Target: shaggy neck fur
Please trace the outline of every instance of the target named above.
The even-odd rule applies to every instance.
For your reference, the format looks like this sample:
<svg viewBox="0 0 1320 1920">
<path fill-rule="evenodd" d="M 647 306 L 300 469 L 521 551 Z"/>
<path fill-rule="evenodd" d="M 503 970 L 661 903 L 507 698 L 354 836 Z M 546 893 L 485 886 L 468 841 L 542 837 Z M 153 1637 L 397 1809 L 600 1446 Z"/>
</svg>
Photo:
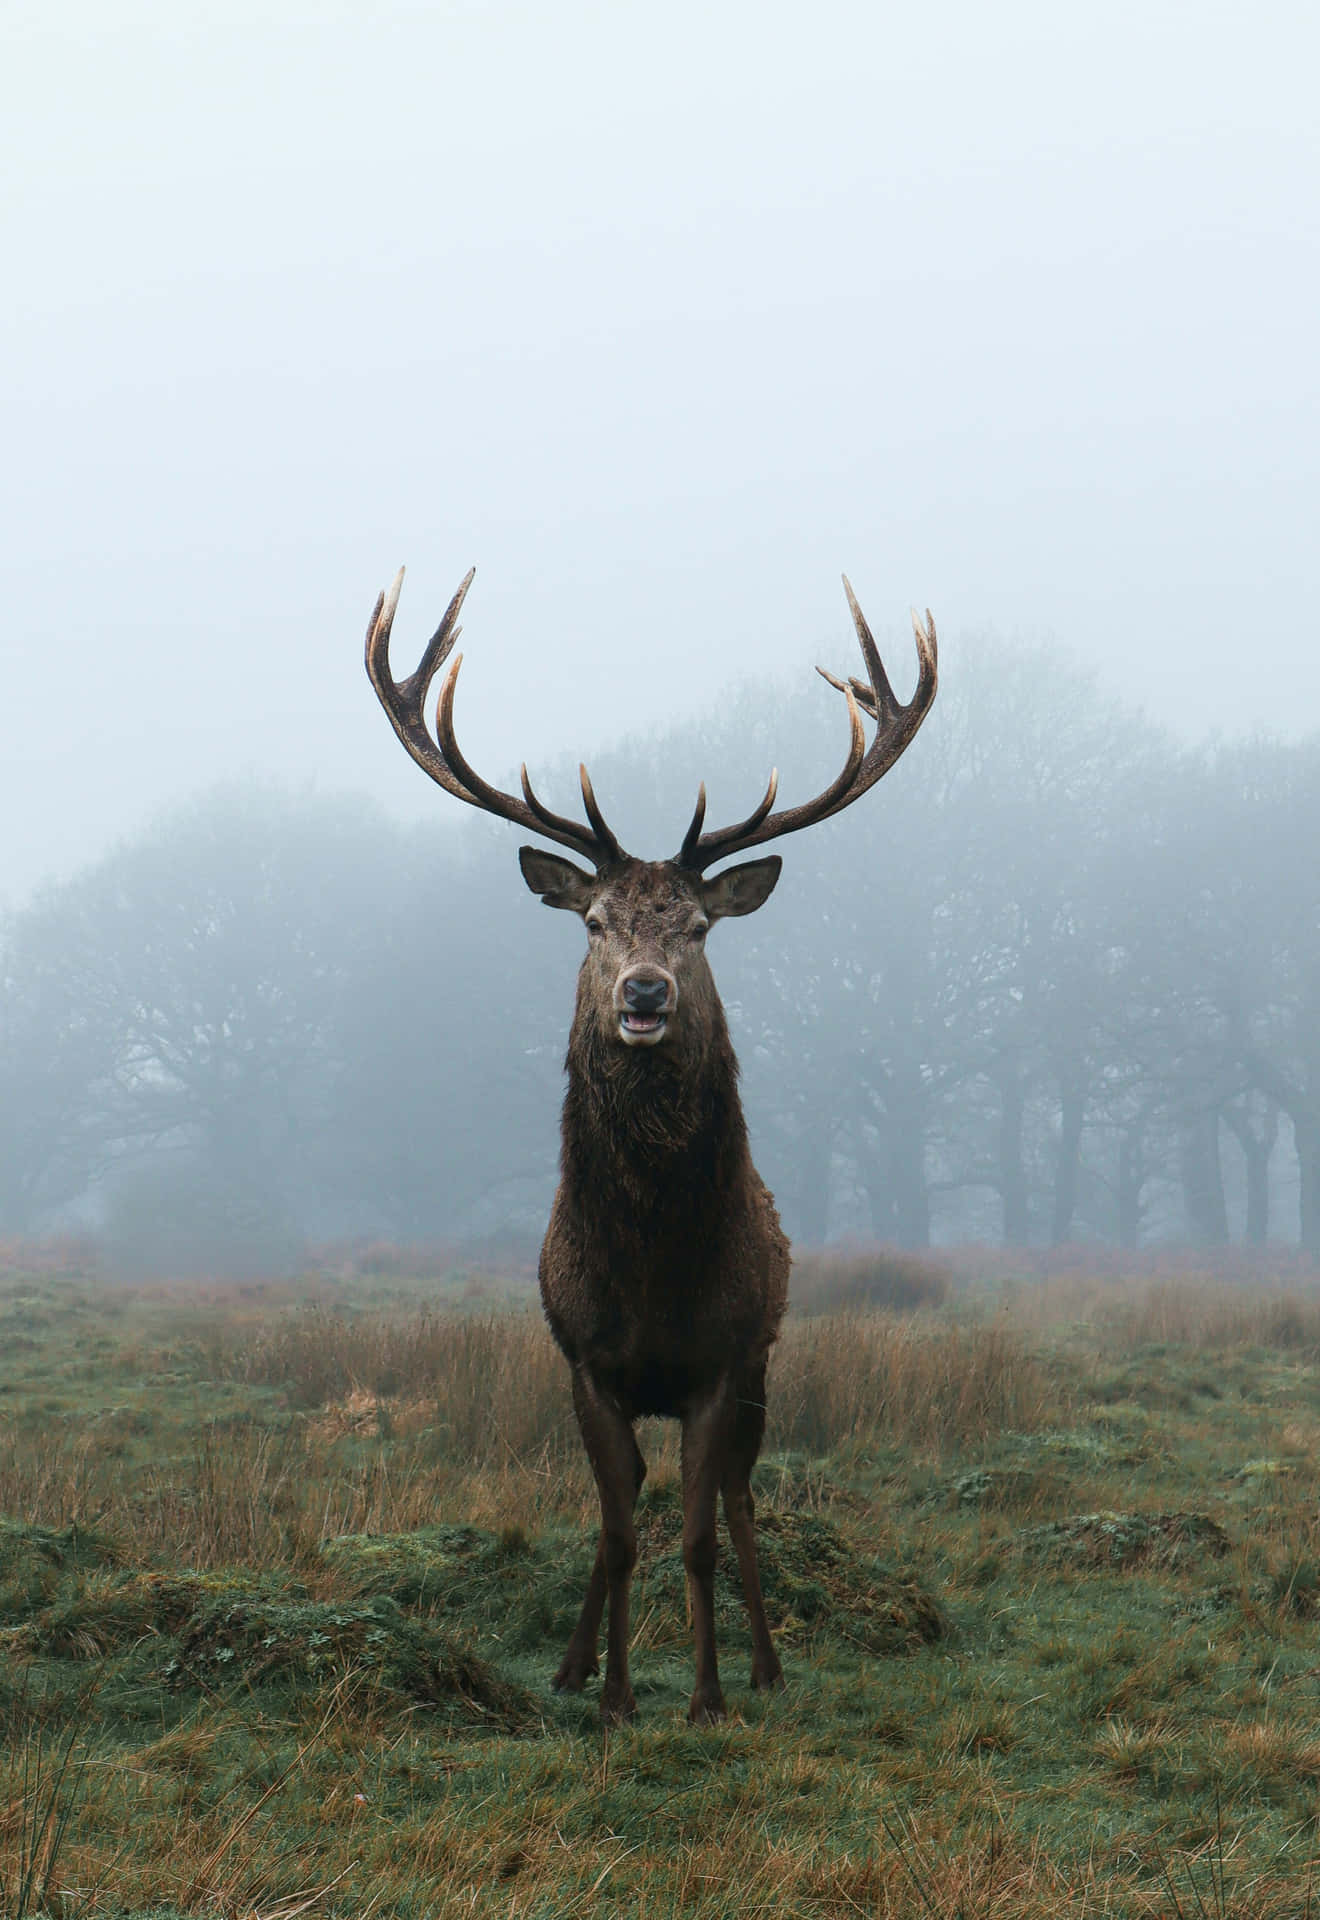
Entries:
<svg viewBox="0 0 1320 1920">
<path fill-rule="evenodd" d="M 721 1004 L 711 985 L 710 1005 L 695 1010 L 657 1046 L 645 1049 L 622 1046 L 613 1030 L 603 1031 L 589 993 L 581 984 L 566 1063 L 569 1082 L 563 1113 L 562 1168 L 565 1182 L 595 1202 L 611 1193 L 629 1199 L 635 1212 L 661 1213 L 676 1207 L 688 1212 L 724 1192 L 747 1158 L 746 1131 L 737 1088 L 738 1070 Z"/>
</svg>

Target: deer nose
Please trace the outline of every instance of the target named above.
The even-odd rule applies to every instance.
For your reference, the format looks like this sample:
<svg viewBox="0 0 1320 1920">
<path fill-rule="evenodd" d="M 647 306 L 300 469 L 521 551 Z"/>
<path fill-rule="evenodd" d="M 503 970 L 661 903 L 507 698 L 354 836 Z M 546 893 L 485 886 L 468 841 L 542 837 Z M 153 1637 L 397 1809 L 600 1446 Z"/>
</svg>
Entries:
<svg viewBox="0 0 1320 1920">
<path fill-rule="evenodd" d="M 669 981 L 663 977 L 628 975 L 622 983 L 622 994 L 625 1006 L 628 1010 L 646 1014 L 658 1013 L 666 1007 L 669 995 Z"/>
</svg>

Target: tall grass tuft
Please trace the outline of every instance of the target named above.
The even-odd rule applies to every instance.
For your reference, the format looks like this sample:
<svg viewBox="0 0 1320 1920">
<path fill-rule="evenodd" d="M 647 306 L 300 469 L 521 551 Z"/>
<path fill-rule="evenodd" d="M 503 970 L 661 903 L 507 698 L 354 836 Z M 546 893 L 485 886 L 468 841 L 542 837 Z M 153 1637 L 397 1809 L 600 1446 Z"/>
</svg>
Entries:
<svg viewBox="0 0 1320 1920">
<path fill-rule="evenodd" d="M 471 1464 L 490 1465 L 531 1452 L 557 1452 L 576 1442 L 564 1366 L 539 1319 L 527 1313 L 473 1315 L 426 1311 L 400 1316 L 350 1317 L 313 1308 L 304 1310 L 227 1345 L 215 1344 L 212 1357 L 218 1376 L 280 1388 L 294 1408 L 317 1409 L 362 1393 L 380 1400 L 433 1400 L 444 1451 Z"/>
<path fill-rule="evenodd" d="M 0 1838 L 13 1864 L 12 1872 L 0 1882 L 0 1910 L 6 1920 L 28 1920 L 29 1916 L 64 1910 L 54 1880 L 86 1779 L 88 1760 L 89 1695 L 85 1695 L 59 1733 L 48 1730 L 40 1703 L 30 1703 L 21 1692 L 11 1707 L 10 1719 L 22 1718 L 24 1727 L 16 1751 L 11 1747 L 6 1768 L 6 1804 L 0 1816 Z M 32 1704 L 36 1711 L 23 1711 Z"/>
<path fill-rule="evenodd" d="M 953 1283 L 952 1267 L 934 1255 L 880 1245 L 794 1251 L 790 1297 L 793 1308 L 809 1315 L 841 1309 L 858 1310 L 873 1308 L 905 1311 L 938 1307 L 948 1299 Z"/>
<path fill-rule="evenodd" d="M 768 1388 L 770 1445 L 819 1453 L 881 1441 L 939 1451 L 983 1442 L 989 1435 L 1008 1430 L 1023 1432 L 1058 1423 L 1065 1417 L 1064 1394 L 1043 1363 L 1015 1335 L 999 1327 L 899 1320 L 881 1314 L 833 1316 L 790 1326 L 774 1357 Z"/>
<path fill-rule="evenodd" d="M 535 1454 L 551 1458 L 579 1449 L 567 1393 L 567 1370 L 541 1323 L 531 1314 L 476 1316 L 425 1313 L 402 1319 L 357 1320 L 307 1311 L 245 1339 L 221 1360 L 231 1377 L 284 1388 L 294 1406 L 324 1405 L 358 1392 L 409 1399 L 434 1396 L 442 1445 L 451 1457 L 484 1467 Z M 1042 1364 L 1015 1335 L 999 1327 L 967 1325 L 869 1312 L 790 1321 L 774 1354 L 769 1391 L 771 1445 L 824 1453 L 877 1430 L 894 1441 L 935 1448 L 962 1445 L 1006 1429 L 1025 1431 L 1059 1418 L 1059 1391 Z"/>
</svg>

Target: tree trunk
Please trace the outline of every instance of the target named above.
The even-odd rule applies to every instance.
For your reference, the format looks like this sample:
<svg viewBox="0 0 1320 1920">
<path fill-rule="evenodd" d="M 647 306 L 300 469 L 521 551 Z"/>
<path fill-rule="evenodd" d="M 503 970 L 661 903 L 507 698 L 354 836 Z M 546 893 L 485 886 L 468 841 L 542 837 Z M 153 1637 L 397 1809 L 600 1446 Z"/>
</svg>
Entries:
<svg viewBox="0 0 1320 1920">
<path fill-rule="evenodd" d="M 825 1242 L 828 1230 L 831 1148 L 832 1144 L 824 1128 L 810 1128 L 804 1131 L 797 1148 L 797 1231 L 794 1237 L 806 1246 L 822 1246 Z"/>
<path fill-rule="evenodd" d="M 1145 1180 L 1145 1166 L 1143 1150 L 1144 1120 L 1137 1120 L 1127 1127 L 1120 1137 L 1118 1156 L 1117 1191 L 1118 1230 L 1120 1245 L 1128 1249 L 1136 1249 L 1140 1242 L 1141 1214 L 1141 1195 Z"/>
<path fill-rule="evenodd" d="M 925 1168 L 925 1139 L 923 1130 L 913 1121 L 900 1119 L 892 1146 L 891 1163 L 894 1169 L 893 1187 L 894 1237 L 899 1245 L 910 1248 L 926 1248 L 930 1246 L 931 1226 L 931 1208 Z"/>
<path fill-rule="evenodd" d="M 1247 1187 L 1246 1198 L 1245 1240 L 1248 1245 L 1261 1248 L 1267 1244 L 1269 1227 L 1269 1172 L 1270 1148 L 1253 1137 L 1249 1145 L 1244 1142 Z"/>
<path fill-rule="evenodd" d="M 1294 1111 L 1292 1115 L 1299 1175 L 1300 1225 L 1300 1242 L 1303 1249 L 1313 1254 L 1320 1253 L 1320 1116 L 1313 1112 Z"/>
<path fill-rule="evenodd" d="M 888 1135 L 891 1197 L 894 1223 L 894 1237 L 899 1245 L 916 1249 L 930 1246 L 931 1209 L 926 1170 L 926 1129 L 928 1110 L 928 1092 L 917 1060 L 904 1060 L 897 1063 L 891 1075 Z"/>
<path fill-rule="evenodd" d="M 1223 1245 L 1228 1243 L 1227 1205 L 1224 1191 L 1219 1143 L 1219 1115 L 1215 1110 L 1193 1116 L 1180 1130 L 1180 1168 L 1186 1216 L 1191 1237 L 1202 1245 Z"/>
<path fill-rule="evenodd" d="M 1003 1211 L 1003 1237 L 1006 1245 L 1025 1246 L 1029 1239 L 1029 1202 L 1023 1155 L 1024 1092 L 1016 1073 L 1010 1070 L 998 1078 L 1001 1106 L 998 1146 L 999 1187 Z"/>
<path fill-rule="evenodd" d="M 854 1124 L 853 1156 L 859 1182 L 866 1193 L 872 1235 L 878 1242 L 889 1242 L 894 1239 L 896 1228 L 891 1182 L 888 1175 L 887 1155 L 883 1147 L 872 1150 L 859 1118 Z"/>
<path fill-rule="evenodd" d="M 1070 1235 L 1077 1202 L 1080 1149 L 1085 1116 L 1085 1091 L 1082 1084 L 1065 1078 L 1060 1082 L 1061 1130 L 1055 1176 L 1051 1230 L 1052 1244 L 1063 1244 Z"/>
<path fill-rule="evenodd" d="M 1261 1133 L 1254 1127 L 1248 1100 L 1225 1109 L 1224 1118 L 1239 1143 L 1244 1156 L 1246 1183 L 1246 1206 L 1245 1239 L 1247 1245 L 1263 1246 L 1267 1243 L 1269 1224 L 1269 1166 L 1278 1131 L 1278 1110 L 1268 1102 Z"/>
</svg>

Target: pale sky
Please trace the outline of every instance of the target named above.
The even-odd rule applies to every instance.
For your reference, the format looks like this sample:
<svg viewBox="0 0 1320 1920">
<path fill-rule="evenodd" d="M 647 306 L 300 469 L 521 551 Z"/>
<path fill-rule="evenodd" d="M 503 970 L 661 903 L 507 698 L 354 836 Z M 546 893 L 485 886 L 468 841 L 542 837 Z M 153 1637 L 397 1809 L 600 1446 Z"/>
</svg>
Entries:
<svg viewBox="0 0 1320 1920">
<path fill-rule="evenodd" d="M 1309 5 L 812 4 L 264 5 L 7 0 L 0 21 L 5 620 L 0 799 L 9 823 L 0 900 L 66 871 L 201 784 L 250 771 L 363 790 L 406 817 L 455 810 L 398 748 L 361 671 L 361 638 L 376 591 L 407 562 L 394 659 L 404 674 L 470 563 L 460 737 L 492 778 L 700 708 L 733 679 L 818 658 L 847 668 L 854 647 L 837 576 L 846 568 L 909 687 L 908 603 L 934 608 L 949 663 L 984 630 L 1057 640 L 1181 734 L 1320 728 L 1315 576 L 1320 28 Z"/>
</svg>

